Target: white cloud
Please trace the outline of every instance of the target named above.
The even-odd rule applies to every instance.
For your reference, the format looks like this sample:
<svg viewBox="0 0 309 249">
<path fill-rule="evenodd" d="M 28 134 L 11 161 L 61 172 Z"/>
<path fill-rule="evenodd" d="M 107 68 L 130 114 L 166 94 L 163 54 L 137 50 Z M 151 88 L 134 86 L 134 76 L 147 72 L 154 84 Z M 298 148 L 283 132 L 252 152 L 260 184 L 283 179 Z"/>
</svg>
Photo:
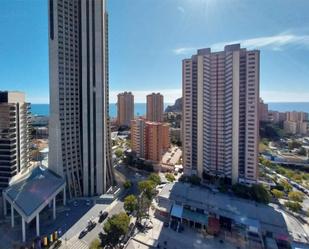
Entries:
<svg viewBox="0 0 309 249">
<path fill-rule="evenodd" d="M 182 13 L 185 13 L 185 9 L 181 6 L 178 6 L 177 9 L 179 11 Z"/>
<path fill-rule="evenodd" d="M 276 51 L 283 50 L 286 46 L 291 45 L 297 46 L 309 49 L 309 35 L 297 35 L 290 33 L 285 32 L 277 35 L 272 36 L 256 37 L 257 38 L 239 40 L 223 42 L 212 44 L 210 47 L 214 50 L 222 50 L 226 44 L 231 44 L 240 43 L 242 47 L 250 49 L 262 49 L 260 48 L 270 49 Z M 182 47 L 172 50 L 177 55 L 185 55 L 194 53 L 199 47 Z"/>
<path fill-rule="evenodd" d="M 134 96 L 134 102 L 137 103 L 145 103 L 146 101 L 146 96 L 151 93 L 154 92 L 156 93 L 159 92 L 164 96 L 164 102 L 167 103 L 174 103 L 176 99 L 182 96 L 182 89 L 155 89 L 153 90 L 145 91 L 143 90 L 131 91 Z M 110 103 L 116 103 L 117 101 L 117 96 L 120 92 L 124 92 L 122 91 L 110 91 Z"/>
<path fill-rule="evenodd" d="M 309 92 L 302 92 L 284 91 L 286 92 L 278 91 L 261 91 L 260 94 L 261 98 L 266 102 L 308 102 L 309 98 Z"/>
<path fill-rule="evenodd" d="M 196 47 L 184 47 L 180 48 L 177 48 L 172 51 L 177 55 L 186 55 L 195 53 L 198 48 Z"/>
</svg>

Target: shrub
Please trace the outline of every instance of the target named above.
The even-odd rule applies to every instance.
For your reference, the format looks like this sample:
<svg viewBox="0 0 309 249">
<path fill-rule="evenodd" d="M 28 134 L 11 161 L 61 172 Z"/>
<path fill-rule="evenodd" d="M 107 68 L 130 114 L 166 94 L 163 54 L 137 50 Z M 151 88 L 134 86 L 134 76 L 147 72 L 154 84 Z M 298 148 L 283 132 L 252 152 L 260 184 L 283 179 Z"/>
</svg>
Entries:
<svg viewBox="0 0 309 249">
<path fill-rule="evenodd" d="M 285 201 L 285 206 L 289 209 L 294 212 L 299 212 L 302 208 L 301 204 L 297 202 L 295 202 L 287 201 L 286 203 Z"/>
<path fill-rule="evenodd" d="M 170 182 L 174 182 L 175 180 L 175 176 L 174 175 L 170 173 L 166 173 L 165 175 L 166 179 Z"/>
</svg>

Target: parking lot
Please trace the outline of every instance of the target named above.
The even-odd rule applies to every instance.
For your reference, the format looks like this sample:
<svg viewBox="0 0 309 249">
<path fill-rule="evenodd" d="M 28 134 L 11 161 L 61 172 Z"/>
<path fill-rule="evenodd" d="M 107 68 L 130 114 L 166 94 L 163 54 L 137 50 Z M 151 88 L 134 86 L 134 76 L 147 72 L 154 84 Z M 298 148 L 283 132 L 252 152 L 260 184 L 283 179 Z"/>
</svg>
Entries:
<svg viewBox="0 0 309 249">
<path fill-rule="evenodd" d="M 182 155 L 182 152 L 180 148 L 176 146 L 175 146 L 173 147 L 172 147 L 163 155 L 162 160 L 162 164 L 164 165 L 168 165 L 173 166 L 177 164 Z"/>
</svg>

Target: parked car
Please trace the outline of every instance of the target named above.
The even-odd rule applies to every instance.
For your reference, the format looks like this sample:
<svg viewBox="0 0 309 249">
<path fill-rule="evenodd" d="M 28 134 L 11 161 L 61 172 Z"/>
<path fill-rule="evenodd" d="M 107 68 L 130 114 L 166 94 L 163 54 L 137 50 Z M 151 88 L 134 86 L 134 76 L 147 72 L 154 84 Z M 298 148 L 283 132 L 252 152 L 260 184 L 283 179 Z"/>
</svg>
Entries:
<svg viewBox="0 0 309 249">
<path fill-rule="evenodd" d="M 62 243 L 62 241 L 61 240 L 57 240 L 55 243 L 53 248 L 56 249 L 60 247 Z"/>
<path fill-rule="evenodd" d="M 87 233 L 88 231 L 86 227 L 85 229 L 80 232 L 82 233 L 80 233 L 78 238 L 80 239 L 84 237 Z"/>
<path fill-rule="evenodd" d="M 88 222 L 87 229 L 89 231 L 90 231 L 95 228 L 96 224 L 94 221 L 89 220 Z"/>
<path fill-rule="evenodd" d="M 108 214 L 108 212 L 107 211 L 101 212 L 103 211 L 100 211 L 99 216 L 99 223 L 101 223 L 107 218 Z"/>
</svg>

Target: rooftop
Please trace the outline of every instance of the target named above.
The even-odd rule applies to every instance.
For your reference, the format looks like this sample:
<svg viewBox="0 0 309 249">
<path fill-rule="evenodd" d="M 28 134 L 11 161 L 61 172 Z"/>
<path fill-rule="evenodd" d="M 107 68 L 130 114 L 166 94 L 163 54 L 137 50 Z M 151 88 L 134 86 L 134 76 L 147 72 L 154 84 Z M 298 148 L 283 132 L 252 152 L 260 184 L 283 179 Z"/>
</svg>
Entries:
<svg viewBox="0 0 309 249">
<path fill-rule="evenodd" d="M 15 208 L 22 213 L 24 217 L 28 218 L 41 208 L 46 206 L 50 200 L 50 198 L 60 192 L 65 186 L 65 182 L 62 178 L 43 166 L 38 166 L 31 171 L 27 173 L 16 181 L 12 183 L 9 187 L 4 190 L 4 194 L 5 194 L 8 201 L 14 204 Z"/>
<path fill-rule="evenodd" d="M 178 182 L 174 184 L 167 184 L 159 194 L 159 196 L 170 199 L 179 203 L 186 204 L 196 208 L 199 208 L 213 212 L 223 216 L 231 218 L 235 220 L 244 221 L 241 223 L 254 223 L 255 221 L 260 223 L 262 229 L 276 232 L 277 234 L 288 235 L 288 232 L 285 220 L 281 213 L 271 206 L 262 204 L 228 195 L 227 194 L 215 193 L 206 188 L 194 186 Z"/>
</svg>

